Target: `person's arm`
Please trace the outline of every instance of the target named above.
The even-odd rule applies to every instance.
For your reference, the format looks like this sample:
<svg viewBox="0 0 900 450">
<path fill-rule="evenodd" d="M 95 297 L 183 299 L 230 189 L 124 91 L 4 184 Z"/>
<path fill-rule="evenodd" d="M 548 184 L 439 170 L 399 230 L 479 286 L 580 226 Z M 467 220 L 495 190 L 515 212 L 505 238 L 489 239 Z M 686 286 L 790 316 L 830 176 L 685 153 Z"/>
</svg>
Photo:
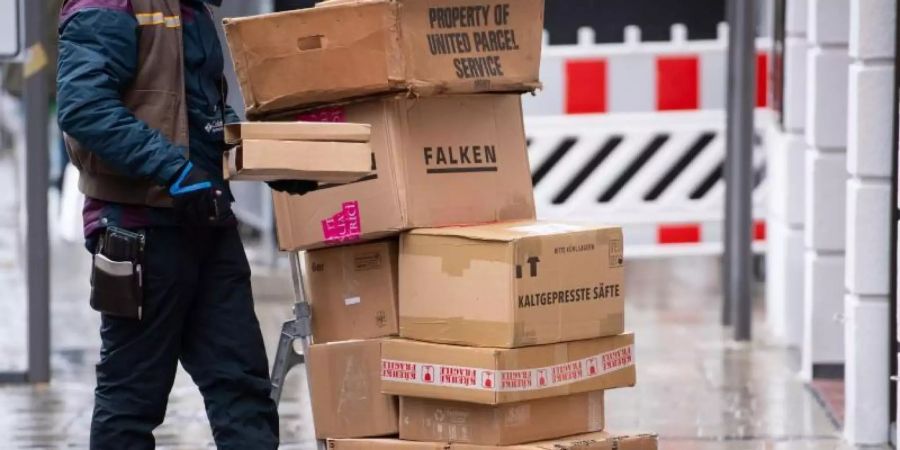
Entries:
<svg viewBox="0 0 900 450">
<path fill-rule="evenodd" d="M 240 119 L 238 115 L 232 106 L 226 104 L 225 109 L 225 124 L 239 123 Z"/>
<path fill-rule="evenodd" d="M 61 129 L 106 163 L 125 174 L 154 180 L 158 185 L 167 185 L 187 162 L 181 149 L 164 137 L 160 131 L 151 128 L 144 122 L 136 118 L 124 105 L 121 97 L 132 81 L 138 65 L 138 23 L 132 15 L 124 11 L 99 8 L 87 8 L 69 17 L 61 26 L 57 83 L 59 109 L 58 120 Z M 182 64 L 179 60 L 171 64 Z"/>
</svg>

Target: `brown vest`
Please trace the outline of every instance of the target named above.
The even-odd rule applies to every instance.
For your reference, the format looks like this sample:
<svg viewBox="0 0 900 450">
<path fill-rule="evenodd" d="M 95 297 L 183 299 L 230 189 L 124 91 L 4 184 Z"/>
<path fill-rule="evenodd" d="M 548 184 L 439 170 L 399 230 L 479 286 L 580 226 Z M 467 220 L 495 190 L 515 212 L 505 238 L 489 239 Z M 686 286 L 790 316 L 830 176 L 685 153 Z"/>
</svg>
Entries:
<svg viewBox="0 0 900 450">
<path fill-rule="evenodd" d="M 130 0 L 139 26 L 139 63 L 133 82 L 123 94 L 122 102 L 136 117 L 152 128 L 158 130 L 172 143 L 187 149 L 189 145 L 187 111 L 185 89 L 180 0 Z M 66 147 L 72 161 L 80 173 L 79 188 L 88 197 L 111 202 L 159 207 L 172 207 L 172 201 L 165 188 L 157 185 L 152 181 L 121 174 L 107 165 L 92 152 L 85 149 L 70 136 L 65 135 Z"/>
</svg>

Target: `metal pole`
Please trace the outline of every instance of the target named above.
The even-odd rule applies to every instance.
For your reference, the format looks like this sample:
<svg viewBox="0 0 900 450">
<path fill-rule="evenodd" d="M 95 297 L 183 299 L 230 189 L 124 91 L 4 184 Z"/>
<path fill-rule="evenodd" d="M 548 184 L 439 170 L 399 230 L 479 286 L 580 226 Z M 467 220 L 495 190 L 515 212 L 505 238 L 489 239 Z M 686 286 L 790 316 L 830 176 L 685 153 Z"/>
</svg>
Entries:
<svg viewBox="0 0 900 450">
<path fill-rule="evenodd" d="M 24 68 L 24 100 L 26 124 L 26 172 L 25 179 L 27 226 L 26 243 L 27 259 L 28 325 L 28 381 L 34 383 L 50 382 L 49 270 L 48 202 L 49 168 L 48 133 L 49 101 L 46 66 L 55 62 L 48 61 L 43 40 L 45 3 L 36 1 L 24 1 L 26 56 Z"/>
<path fill-rule="evenodd" d="M 731 305 L 735 340 L 746 341 L 751 339 L 752 310 L 750 287 L 750 279 L 752 263 L 751 238 L 752 208 L 751 200 L 752 182 L 752 152 L 755 88 L 755 2 L 750 0 L 731 0 L 734 16 L 730 28 L 729 46 L 733 48 L 735 57 L 729 69 L 733 83 L 732 89 L 726 94 L 730 97 L 729 110 L 729 127 L 733 127 L 729 133 L 728 157 L 726 163 L 728 175 L 726 182 L 726 212 L 728 223 L 729 254 L 726 261 L 728 287 L 726 294 Z"/>
<path fill-rule="evenodd" d="M 727 50 L 726 99 L 726 125 L 725 130 L 726 154 L 726 162 L 723 167 L 723 175 L 726 181 L 731 178 L 729 161 L 731 153 L 728 149 L 732 148 L 733 121 L 732 106 L 733 102 L 731 94 L 734 90 L 734 74 L 732 69 L 736 63 L 736 46 L 732 45 L 734 41 L 735 5 L 735 0 L 726 0 L 726 19 L 729 26 L 729 44 Z M 724 291 L 721 315 L 722 326 L 732 326 L 732 307 L 731 298 L 727 291 L 729 275 L 729 261 L 732 253 L 731 242 L 732 215 L 731 211 L 732 203 L 725 201 L 725 214 L 723 226 L 723 245 L 722 286 Z"/>
</svg>

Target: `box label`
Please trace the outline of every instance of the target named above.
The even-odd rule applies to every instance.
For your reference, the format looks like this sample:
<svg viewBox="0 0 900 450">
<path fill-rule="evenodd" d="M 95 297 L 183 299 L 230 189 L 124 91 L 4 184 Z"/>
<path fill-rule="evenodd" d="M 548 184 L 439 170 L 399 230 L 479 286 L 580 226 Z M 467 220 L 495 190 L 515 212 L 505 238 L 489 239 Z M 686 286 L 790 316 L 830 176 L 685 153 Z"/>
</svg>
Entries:
<svg viewBox="0 0 900 450">
<path fill-rule="evenodd" d="M 523 392 L 556 387 L 584 381 L 634 366 L 633 345 L 623 347 L 581 359 L 551 366 L 516 370 L 498 370 L 391 360 L 382 359 L 382 381 L 461 388 L 497 392 Z"/>
<path fill-rule="evenodd" d="M 444 55 L 453 55 L 453 72 L 458 79 L 486 79 L 504 77 L 504 71 L 502 55 L 509 52 L 517 52 L 520 48 L 511 20 L 514 9 L 509 2 L 500 4 L 464 6 L 433 6 L 428 9 L 428 28 L 430 32 L 426 35 L 429 53 L 433 56 Z"/>
<path fill-rule="evenodd" d="M 529 293 L 519 295 L 517 304 L 519 309 L 570 303 L 576 303 L 590 301 L 600 301 L 618 298 L 622 296 L 620 284 L 616 283 L 612 284 L 598 283 L 597 285 L 559 290 Z M 517 266 L 517 275 L 520 275 L 520 270 Z M 516 278 L 523 278 L 519 276 Z"/>
<path fill-rule="evenodd" d="M 353 264 L 354 270 L 358 272 L 376 270 L 380 269 L 382 266 L 382 255 L 378 252 L 370 252 L 354 256 Z"/>
<path fill-rule="evenodd" d="M 498 166 L 496 145 L 487 144 L 482 145 L 436 146 L 428 146 L 423 148 L 423 154 L 427 174 L 451 174 L 485 172 L 498 172 Z"/>
<path fill-rule="evenodd" d="M 351 202 L 345 202 L 342 206 L 342 210 L 330 218 L 322 220 L 323 237 L 325 242 L 330 243 L 340 243 L 358 240 L 361 234 L 361 220 L 360 216 L 359 205 L 356 200 Z"/>
<path fill-rule="evenodd" d="M 325 107 L 297 115 L 297 121 L 314 122 L 341 122 L 339 123 L 347 122 L 345 109 L 341 107 Z"/>
</svg>

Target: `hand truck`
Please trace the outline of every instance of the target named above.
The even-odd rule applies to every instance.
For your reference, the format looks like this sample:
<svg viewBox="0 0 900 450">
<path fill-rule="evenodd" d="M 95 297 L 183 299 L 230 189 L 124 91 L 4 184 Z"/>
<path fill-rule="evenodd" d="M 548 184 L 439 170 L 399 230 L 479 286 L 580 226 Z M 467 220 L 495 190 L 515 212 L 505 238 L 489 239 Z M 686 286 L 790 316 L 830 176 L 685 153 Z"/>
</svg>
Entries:
<svg viewBox="0 0 900 450">
<path fill-rule="evenodd" d="M 283 324 L 271 374 L 271 382 L 272 386 L 271 397 L 277 405 L 280 401 L 285 381 L 290 370 L 300 364 L 304 364 L 307 374 L 307 387 L 310 391 L 310 399 L 312 398 L 309 380 L 309 366 L 305 357 L 308 353 L 312 338 L 311 325 L 311 310 L 303 279 L 302 266 L 299 252 L 291 252 L 289 256 L 295 301 L 293 308 L 295 318 Z M 298 354 L 294 348 L 294 344 L 298 339 L 301 343 L 303 354 Z M 317 448 L 325 450 L 325 440 L 317 440 Z"/>
</svg>

